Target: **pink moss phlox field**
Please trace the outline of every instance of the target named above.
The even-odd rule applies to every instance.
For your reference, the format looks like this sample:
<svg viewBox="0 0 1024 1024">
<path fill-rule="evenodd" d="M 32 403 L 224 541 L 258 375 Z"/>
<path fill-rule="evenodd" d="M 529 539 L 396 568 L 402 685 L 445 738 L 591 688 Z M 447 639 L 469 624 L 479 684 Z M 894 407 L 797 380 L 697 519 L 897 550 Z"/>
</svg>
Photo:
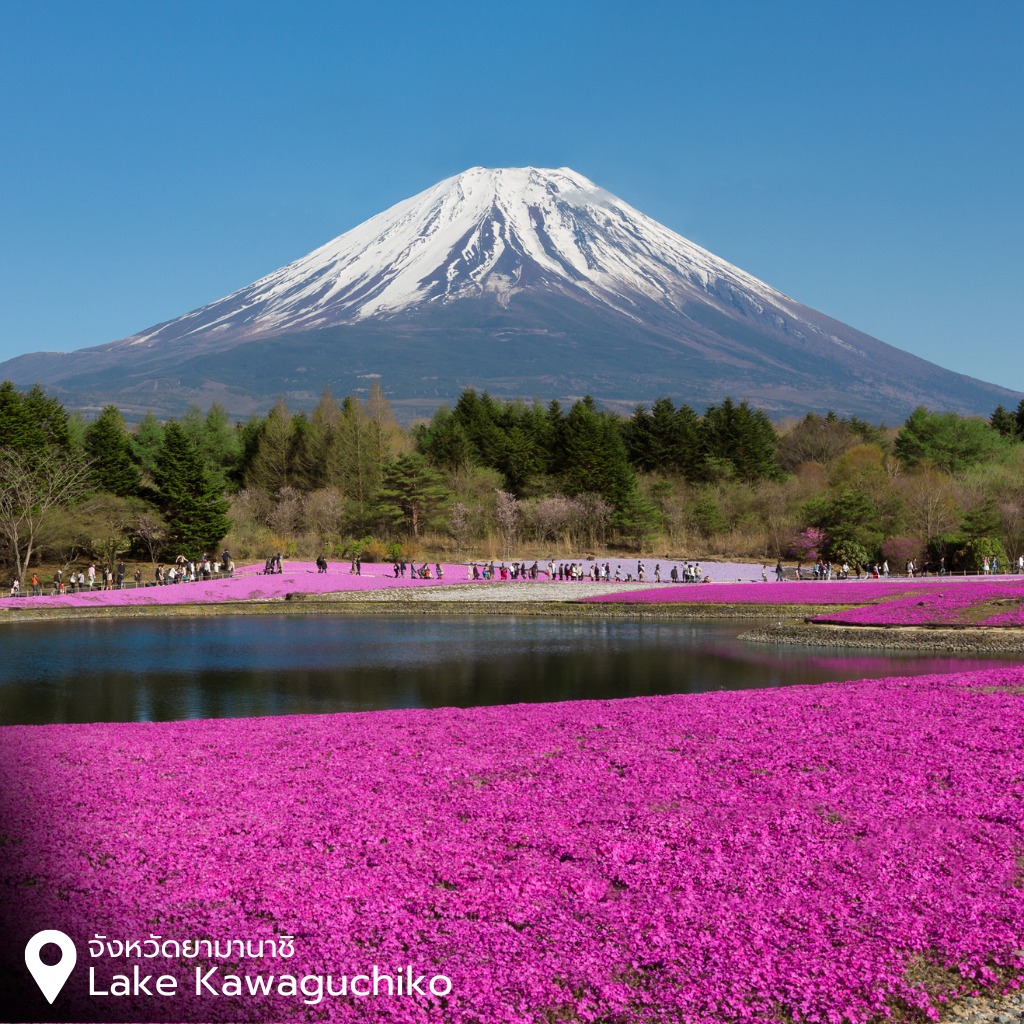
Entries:
<svg viewBox="0 0 1024 1024">
<path fill-rule="evenodd" d="M 981 580 L 952 583 L 948 582 L 880 605 L 837 612 L 816 617 L 811 621 L 827 623 L 864 626 L 919 625 L 933 625 L 1024 626 L 1024 579 L 1008 579 L 998 582 Z M 972 612 L 977 605 L 993 601 L 1005 601 L 1009 603 L 1008 610 L 979 619 Z"/>
<path fill-rule="evenodd" d="M 804 581 L 692 584 L 660 586 L 651 589 L 601 595 L 580 599 L 589 602 L 753 604 L 855 604 L 892 600 L 910 594 L 927 593 L 936 588 L 971 588 L 985 585 L 983 581 L 969 578 L 952 583 L 949 578 L 904 579 Z"/>
<path fill-rule="evenodd" d="M 0 607 L 86 607 L 125 605 L 201 603 L 227 601 L 281 599 L 287 592 L 326 593 L 344 591 L 361 591 L 391 587 L 418 587 L 467 582 L 467 568 L 461 565 L 444 566 L 444 580 L 394 579 L 391 565 L 363 564 L 362 575 L 351 575 L 348 563 L 330 563 L 328 573 L 318 573 L 313 562 L 286 562 L 282 574 L 264 575 L 258 572 L 259 567 L 244 567 L 234 577 L 208 581 L 108 591 L 96 590 L 91 592 L 50 597 L 0 598 Z"/>
<path fill-rule="evenodd" d="M 18 598 L 0 597 L 0 609 L 11 608 L 95 607 L 155 604 L 159 605 L 281 599 L 290 591 L 315 594 L 429 586 L 472 582 L 470 568 L 463 564 L 442 564 L 444 579 L 395 578 L 391 564 L 363 563 L 361 576 L 350 573 L 350 563 L 329 563 L 328 573 L 318 573 L 314 562 L 285 561 L 282 574 L 263 575 L 259 565 L 241 567 L 233 578 L 199 582 L 106 591 L 98 589 L 85 593 L 31 597 L 23 595 Z M 717 578 L 731 579 L 737 574 L 752 575 L 755 566 L 737 563 L 716 563 L 707 567 Z M 612 561 L 612 567 L 635 568 L 635 561 Z M 653 575 L 654 561 L 647 559 L 647 572 Z M 547 576 L 543 573 L 536 582 L 547 582 Z M 147 582 L 152 579 L 152 573 L 147 573 Z M 429 563 L 433 573 L 435 563 Z"/>
<path fill-rule="evenodd" d="M 571 1013 L 580 1021 L 777 1019 L 780 1011 L 808 1021 L 866 1021 L 897 997 L 936 1016 L 924 992 L 903 977 L 909 961 L 925 953 L 983 983 L 1024 944 L 1024 893 L 1018 861 L 1024 840 L 1024 695 L 1024 666 L 978 672 L 616 701 L 163 723 L 9 727 L 0 732 L 0 809 L 7 824 L 0 883 L 20 901 L 21 942 L 40 927 L 62 927 L 84 948 L 90 937 L 258 940 L 280 934 L 296 936 L 293 961 L 239 962 L 219 973 L 354 974 L 371 968 L 444 973 L 455 985 L 443 1008 L 427 999 L 328 999 L 309 1009 L 293 998 L 195 999 L 189 982 L 172 1020 L 322 1020 L 523 1022 Z M 142 963 L 191 978 L 196 962 Z"/>
</svg>

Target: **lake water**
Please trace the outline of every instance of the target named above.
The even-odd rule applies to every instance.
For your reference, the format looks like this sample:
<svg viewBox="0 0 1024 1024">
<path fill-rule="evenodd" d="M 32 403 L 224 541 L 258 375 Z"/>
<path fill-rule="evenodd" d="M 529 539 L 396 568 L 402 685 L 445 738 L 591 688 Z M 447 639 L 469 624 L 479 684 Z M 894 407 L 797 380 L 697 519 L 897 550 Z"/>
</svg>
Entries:
<svg viewBox="0 0 1024 1024">
<path fill-rule="evenodd" d="M 922 656 L 748 644 L 735 638 L 751 624 L 731 622 L 662 622 L 522 617 L 260 616 L 192 619 L 94 620 L 12 624 L 0 631 L 0 724 L 167 720 L 354 711 L 416 707 L 471 706 L 773 687 L 844 679 L 990 668 L 995 659 Z"/>
</svg>

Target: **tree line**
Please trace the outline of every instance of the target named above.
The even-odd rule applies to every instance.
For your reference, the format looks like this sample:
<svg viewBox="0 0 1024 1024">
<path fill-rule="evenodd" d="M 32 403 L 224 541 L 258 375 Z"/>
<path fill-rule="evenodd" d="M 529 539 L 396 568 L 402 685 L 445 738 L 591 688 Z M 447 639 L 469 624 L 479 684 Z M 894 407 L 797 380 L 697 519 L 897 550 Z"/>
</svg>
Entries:
<svg viewBox="0 0 1024 1024">
<path fill-rule="evenodd" d="M 240 557 L 263 557 L 272 546 L 296 553 L 394 555 L 402 546 L 452 544 L 458 554 L 492 536 L 506 554 L 518 544 L 621 545 L 637 550 L 659 543 L 675 550 L 753 557 L 824 557 L 860 563 L 907 553 L 967 565 L 988 554 L 1016 557 L 1024 524 L 1024 401 L 1013 413 L 999 407 L 988 420 L 917 408 L 899 429 L 818 413 L 779 427 L 761 409 L 727 398 L 699 413 L 666 397 L 621 417 L 585 397 L 568 405 L 500 399 L 468 388 L 455 403 L 407 430 L 398 426 L 379 380 L 364 394 L 337 400 L 327 388 L 312 413 L 291 412 L 282 398 L 267 414 L 235 422 L 216 403 L 205 413 L 195 407 L 164 423 L 149 413 L 131 428 L 113 404 L 88 422 L 37 386 L 22 394 L 9 381 L 0 386 L 0 556 L 21 575 L 40 556 L 64 564 L 85 556 L 112 561 L 124 550 L 152 559 L 211 552 L 228 538 Z"/>
</svg>

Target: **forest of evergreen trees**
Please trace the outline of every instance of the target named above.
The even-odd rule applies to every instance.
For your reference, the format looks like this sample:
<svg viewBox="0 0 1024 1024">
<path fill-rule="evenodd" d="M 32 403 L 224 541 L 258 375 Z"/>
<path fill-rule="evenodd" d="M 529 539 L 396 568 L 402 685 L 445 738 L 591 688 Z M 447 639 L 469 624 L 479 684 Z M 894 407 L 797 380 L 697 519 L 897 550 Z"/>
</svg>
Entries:
<svg viewBox="0 0 1024 1024">
<path fill-rule="evenodd" d="M 468 388 L 455 404 L 407 430 L 398 427 L 379 381 L 364 395 L 337 400 L 327 389 L 311 414 L 290 412 L 282 399 L 267 414 L 233 423 L 218 404 L 162 423 L 149 413 L 131 427 L 112 405 L 88 421 L 36 387 L 24 393 L 5 381 L 0 392 L 0 557 L 15 575 L 41 563 L 64 565 L 129 556 L 148 561 L 212 552 L 227 543 L 237 559 L 262 558 L 269 554 L 378 558 L 428 551 L 448 557 L 499 557 L 517 551 L 564 554 L 602 549 L 654 550 L 679 557 L 828 558 L 863 564 L 878 558 L 947 559 L 947 565 L 972 566 L 985 555 L 1016 559 L 1024 548 L 1024 401 L 1014 413 L 998 408 L 988 421 L 918 408 L 898 430 L 828 414 L 777 426 L 760 410 L 728 398 L 700 414 L 665 397 L 622 418 L 586 397 L 569 406 L 501 400 Z"/>
</svg>

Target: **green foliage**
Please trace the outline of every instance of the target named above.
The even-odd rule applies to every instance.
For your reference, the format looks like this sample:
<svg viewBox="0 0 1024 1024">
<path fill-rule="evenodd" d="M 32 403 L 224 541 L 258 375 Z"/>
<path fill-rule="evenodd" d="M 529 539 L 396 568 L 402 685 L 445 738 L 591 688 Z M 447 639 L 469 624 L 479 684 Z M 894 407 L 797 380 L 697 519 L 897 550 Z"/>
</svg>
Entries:
<svg viewBox="0 0 1024 1024">
<path fill-rule="evenodd" d="M 861 547 L 874 559 L 885 533 L 876 508 L 868 494 L 847 487 L 813 496 L 804 504 L 803 513 L 808 524 L 825 530 L 828 538 L 825 555 L 833 561 L 837 560 L 839 551 L 846 543 L 853 543 Z"/>
<path fill-rule="evenodd" d="M 1009 412 L 1000 404 L 993 413 L 990 419 L 990 426 L 1003 437 L 1011 440 L 1018 439 L 1023 436 L 1020 430 L 1017 416 Z M 1022 400 L 1021 406 L 1024 407 L 1024 400 Z"/>
<path fill-rule="evenodd" d="M 774 428 L 763 409 L 752 410 L 746 399 L 736 406 L 728 396 L 720 406 L 709 406 L 700 425 L 701 443 L 705 461 L 720 460 L 731 464 L 738 478 L 748 482 L 763 478 L 774 478 L 777 474 L 774 458 L 778 438 Z"/>
<path fill-rule="evenodd" d="M 377 513 L 381 520 L 392 527 L 409 528 L 415 537 L 419 537 L 421 531 L 438 513 L 448 497 L 448 492 L 441 477 L 419 453 L 408 453 L 401 456 L 389 467 L 376 500 Z"/>
<path fill-rule="evenodd" d="M 656 535 L 661 523 L 661 515 L 656 504 L 635 490 L 625 498 L 613 517 L 613 524 L 620 530 L 624 537 L 628 538 L 637 552 L 641 552 Z"/>
<path fill-rule="evenodd" d="M 831 553 L 832 562 L 839 565 L 847 564 L 852 568 L 859 566 L 864 567 L 869 565 L 872 559 L 867 549 L 861 544 L 853 540 L 843 539 L 833 545 Z"/>
<path fill-rule="evenodd" d="M 961 525 L 961 531 L 964 536 L 972 540 L 988 537 L 998 536 L 1001 530 L 1001 517 L 994 499 L 989 499 L 965 516 Z"/>
<path fill-rule="evenodd" d="M 698 479 L 703 454 L 699 420 L 693 409 L 685 404 L 677 409 L 669 397 L 656 400 L 649 415 L 642 403 L 637 406 L 632 417 L 623 423 L 622 430 L 630 461 L 635 468 L 645 472 L 658 471 L 679 473 L 689 480 Z"/>
<path fill-rule="evenodd" d="M 690 510 L 690 517 L 694 525 L 704 537 L 710 537 L 728 531 L 729 525 L 718 504 L 710 494 L 703 494 L 693 505 Z"/>
<path fill-rule="evenodd" d="M 228 505 L 208 476 L 203 457 L 181 425 L 173 420 L 165 426 L 163 442 L 157 457 L 154 476 L 159 490 L 159 506 L 167 522 L 169 535 L 168 542 L 171 549 L 180 548 L 183 553 L 194 556 L 213 551 L 231 528 L 231 520 L 226 516 Z"/>
<path fill-rule="evenodd" d="M 139 422 L 131 439 L 134 460 L 151 479 L 155 475 L 156 461 L 163 439 L 163 426 L 150 410 Z"/>
<path fill-rule="evenodd" d="M 599 413 L 592 398 L 588 396 L 574 404 L 562 427 L 563 436 L 560 469 L 565 493 L 571 496 L 583 493 L 597 493 L 613 504 L 616 510 L 623 510 L 636 494 L 636 477 L 629 463 L 624 442 L 615 417 L 606 413 Z"/>
<path fill-rule="evenodd" d="M 967 540 L 958 553 L 957 566 L 972 571 L 982 571 L 986 556 L 991 561 L 994 556 L 999 559 L 1003 572 L 1008 566 L 1008 559 L 1002 543 L 999 539 L 992 537 L 979 537 Z"/>
<path fill-rule="evenodd" d="M 139 471 L 133 459 L 132 445 L 123 416 L 115 405 L 107 405 L 95 421 L 86 428 L 84 443 L 86 455 L 92 461 L 91 476 L 95 485 L 101 490 L 120 497 L 126 497 L 138 494 L 140 485 Z"/>
<path fill-rule="evenodd" d="M 982 419 L 963 418 L 954 412 L 936 413 L 930 412 L 922 405 L 908 417 L 895 443 L 896 450 L 905 465 L 914 466 L 927 461 L 950 473 L 959 473 L 985 461 L 1004 458 L 1009 449 L 1009 441 Z"/>
<path fill-rule="evenodd" d="M 0 385 L 0 448 L 9 448 L 17 451 L 42 453 L 53 448 L 69 453 L 72 447 L 68 424 L 68 416 L 59 400 L 45 395 L 38 383 L 24 395 L 17 390 L 11 381 L 5 379 Z"/>
<path fill-rule="evenodd" d="M 241 454 L 242 446 L 238 431 L 232 426 L 225 410 L 219 403 L 213 403 L 204 418 L 198 406 L 190 406 L 179 422 L 203 459 L 206 472 L 213 486 L 222 491 L 226 489 L 233 475 L 233 469 Z"/>
<path fill-rule="evenodd" d="M 249 487 L 260 487 L 274 494 L 282 488 L 291 484 L 295 476 L 296 433 L 291 416 L 284 399 L 280 398 L 262 425 L 255 452 L 245 474 L 245 484 Z"/>
</svg>

